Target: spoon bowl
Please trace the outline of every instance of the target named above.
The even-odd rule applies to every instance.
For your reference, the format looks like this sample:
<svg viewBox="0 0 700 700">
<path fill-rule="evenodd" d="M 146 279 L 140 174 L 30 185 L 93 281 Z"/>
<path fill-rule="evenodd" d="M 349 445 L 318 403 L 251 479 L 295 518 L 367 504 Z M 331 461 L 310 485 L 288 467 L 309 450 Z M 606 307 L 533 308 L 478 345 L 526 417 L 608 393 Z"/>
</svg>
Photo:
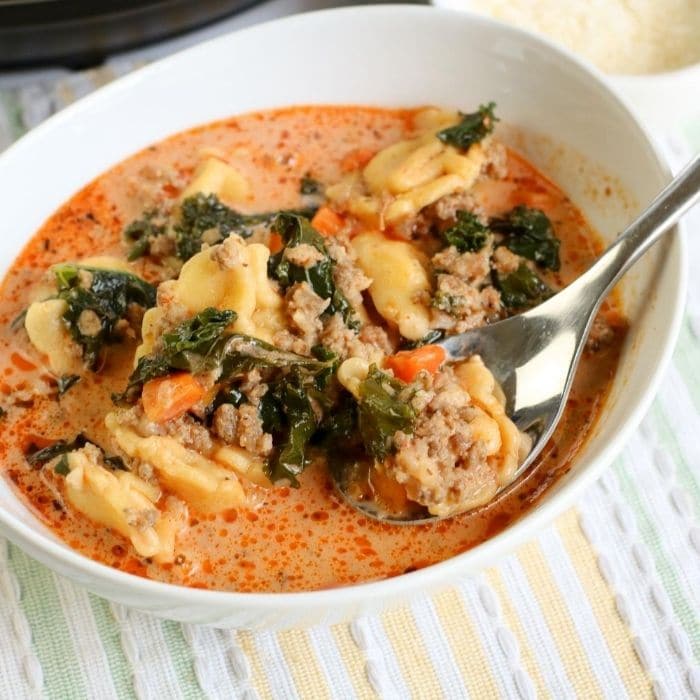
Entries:
<svg viewBox="0 0 700 700">
<path fill-rule="evenodd" d="M 478 354 L 499 384 L 505 397 L 505 410 L 518 429 L 532 436 L 532 447 L 517 469 L 512 481 L 500 488 L 496 495 L 511 487 L 525 475 L 542 451 L 561 418 L 577 367 L 595 316 L 605 298 L 630 267 L 700 199 L 700 156 L 698 156 L 670 183 L 583 275 L 553 297 L 527 312 L 460 334 L 447 337 L 437 343 L 446 351 L 448 362 L 463 360 Z M 437 516 L 409 513 L 395 514 L 385 512 L 371 500 L 352 497 L 352 482 L 347 477 L 336 478 L 336 485 L 348 503 L 369 517 L 398 524 L 422 524 L 443 519 Z M 473 510 L 467 506 L 463 511 L 447 517 Z"/>
</svg>

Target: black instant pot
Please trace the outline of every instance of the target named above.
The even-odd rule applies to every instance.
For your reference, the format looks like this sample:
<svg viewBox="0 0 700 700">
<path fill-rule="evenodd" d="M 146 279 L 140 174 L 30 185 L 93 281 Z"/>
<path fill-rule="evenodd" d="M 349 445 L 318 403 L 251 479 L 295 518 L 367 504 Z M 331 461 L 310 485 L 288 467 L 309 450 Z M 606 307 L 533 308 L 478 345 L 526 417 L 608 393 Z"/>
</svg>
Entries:
<svg viewBox="0 0 700 700">
<path fill-rule="evenodd" d="M 187 31 L 253 5 L 260 0 L 0 0 L 0 69 L 14 68 L 42 64 L 51 64 L 79 67 L 96 64 L 108 54 Z"/>
</svg>

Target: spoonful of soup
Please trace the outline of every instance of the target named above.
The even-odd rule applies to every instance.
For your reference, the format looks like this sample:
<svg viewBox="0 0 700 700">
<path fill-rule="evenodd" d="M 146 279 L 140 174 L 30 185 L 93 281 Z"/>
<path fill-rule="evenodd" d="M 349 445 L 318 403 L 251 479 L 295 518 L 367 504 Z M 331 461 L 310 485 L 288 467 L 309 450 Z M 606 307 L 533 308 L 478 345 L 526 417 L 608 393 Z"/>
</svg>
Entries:
<svg viewBox="0 0 700 700">
<path fill-rule="evenodd" d="M 442 422 L 423 422 L 428 447 L 403 454 L 405 470 L 383 468 L 382 456 L 391 463 L 390 451 L 375 453 L 374 463 L 350 460 L 340 469 L 332 470 L 336 485 L 347 502 L 370 517 L 399 524 L 421 524 L 464 513 L 484 504 L 514 485 L 530 470 L 560 421 L 581 355 L 595 317 L 604 299 L 628 269 L 700 199 L 700 157 L 696 157 L 650 204 L 584 274 L 566 288 L 530 311 L 460 334 L 448 337 L 420 350 L 445 368 L 438 378 L 421 387 L 402 385 L 393 377 L 354 360 L 339 372 L 339 378 L 360 401 L 360 427 L 362 431 L 362 406 L 367 413 L 367 432 L 375 428 L 370 420 L 373 407 L 382 409 L 382 415 L 399 437 L 405 435 L 410 418 L 425 412 L 429 400 L 439 397 L 448 412 Z M 429 498 L 439 487 L 429 453 L 449 445 L 454 450 L 463 445 L 474 483 L 443 487 L 443 500 Z M 487 474 L 478 472 L 494 461 L 487 448 L 494 425 L 499 434 L 500 450 L 507 450 L 498 467 Z M 457 415 L 469 416 L 468 428 L 462 430 Z M 475 404 L 467 407 L 455 386 L 468 387 L 460 393 Z M 478 431 L 482 439 L 476 444 L 472 437 Z"/>
</svg>

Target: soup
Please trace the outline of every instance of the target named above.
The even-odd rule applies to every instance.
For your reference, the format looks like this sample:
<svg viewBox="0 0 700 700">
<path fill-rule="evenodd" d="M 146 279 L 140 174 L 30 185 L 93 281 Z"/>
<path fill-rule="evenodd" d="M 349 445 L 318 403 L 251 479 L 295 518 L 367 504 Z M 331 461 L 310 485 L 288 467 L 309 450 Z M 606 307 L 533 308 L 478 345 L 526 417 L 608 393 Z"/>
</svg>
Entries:
<svg viewBox="0 0 700 700">
<path fill-rule="evenodd" d="M 3 408 L 0 445 L 4 474 L 39 517 L 73 548 L 109 566 L 157 580 L 205 588 L 242 591 L 302 591 L 386 578 L 447 559 L 496 534 L 527 511 L 568 468 L 596 421 L 615 370 L 626 327 L 616 296 L 606 302 L 596 321 L 560 426 L 526 479 L 509 484 L 530 443 L 505 414 L 502 393 L 479 357 L 447 364 L 439 339 L 532 307 L 577 277 L 602 250 L 601 241 L 566 195 L 518 153 L 503 146 L 492 132 L 497 119 L 491 103 L 467 115 L 434 108 L 391 110 L 357 107 L 299 107 L 243 115 L 177 134 L 140 152 L 97 178 L 52 215 L 17 258 L 3 284 L 0 337 Z M 393 525 L 366 517 L 349 506 L 337 492 L 332 476 L 358 475 L 356 495 L 386 512 L 454 517 L 417 526 Z"/>
</svg>

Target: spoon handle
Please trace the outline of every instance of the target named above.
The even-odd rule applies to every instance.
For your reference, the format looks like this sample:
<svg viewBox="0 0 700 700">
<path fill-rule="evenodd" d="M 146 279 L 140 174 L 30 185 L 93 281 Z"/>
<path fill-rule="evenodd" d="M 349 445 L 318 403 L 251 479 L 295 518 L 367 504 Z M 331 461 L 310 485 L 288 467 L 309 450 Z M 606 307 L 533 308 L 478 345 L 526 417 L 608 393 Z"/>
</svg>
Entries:
<svg viewBox="0 0 700 700">
<path fill-rule="evenodd" d="M 595 309 L 615 284 L 642 255 L 664 234 L 673 226 L 687 210 L 700 200 L 700 156 L 696 156 L 657 196 L 652 202 L 627 228 L 624 232 L 605 252 L 588 271 L 572 284 L 569 289 L 577 287 L 579 292 Z"/>
</svg>

